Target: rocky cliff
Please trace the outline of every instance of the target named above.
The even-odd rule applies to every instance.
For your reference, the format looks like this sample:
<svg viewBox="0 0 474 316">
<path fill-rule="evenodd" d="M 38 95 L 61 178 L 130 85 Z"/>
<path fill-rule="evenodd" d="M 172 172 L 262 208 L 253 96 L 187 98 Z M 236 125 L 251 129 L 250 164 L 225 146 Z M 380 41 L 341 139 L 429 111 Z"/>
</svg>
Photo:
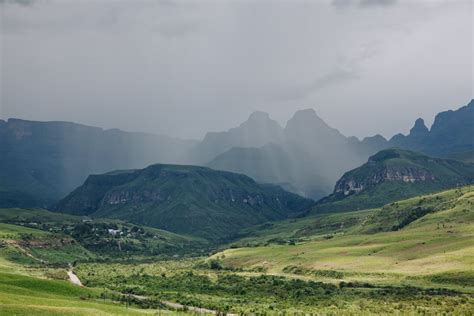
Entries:
<svg viewBox="0 0 474 316">
<path fill-rule="evenodd" d="M 318 210 L 348 210 L 352 207 L 356 209 L 380 206 L 395 200 L 470 184 L 474 182 L 474 164 L 461 162 L 447 159 L 435 158 L 411 151 L 399 149 L 386 149 L 370 157 L 366 163 L 360 167 L 345 173 L 336 183 L 333 194 L 319 201 Z"/>
</svg>

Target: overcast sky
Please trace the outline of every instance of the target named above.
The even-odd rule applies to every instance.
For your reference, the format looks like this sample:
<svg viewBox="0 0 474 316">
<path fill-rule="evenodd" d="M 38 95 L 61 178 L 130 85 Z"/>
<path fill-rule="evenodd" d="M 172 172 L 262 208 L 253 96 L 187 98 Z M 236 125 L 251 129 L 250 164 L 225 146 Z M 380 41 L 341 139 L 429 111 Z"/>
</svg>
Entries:
<svg viewBox="0 0 474 316">
<path fill-rule="evenodd" d="M 0 0 L 1 20 L 1 45 L 0 118 L 16 117 L 37 120 L 68 120 L 102 127 L 159 133 L 188 138 L 200 138 L 208 131 L 225 130 L 242 122 L 255 110 L 264 110 L 283 125 L 297 109 L 314 108 L 323 119 L 346 135 L 365 136 L 380 133 L 388 138 L 398 132 L 407 132 L 417 117 L 423 117 L 429 126 L 437 112 L 466 105 L 473 96 L 473 1 L 362 0 L 278 1 L 129 1 Z"/>
</svg>

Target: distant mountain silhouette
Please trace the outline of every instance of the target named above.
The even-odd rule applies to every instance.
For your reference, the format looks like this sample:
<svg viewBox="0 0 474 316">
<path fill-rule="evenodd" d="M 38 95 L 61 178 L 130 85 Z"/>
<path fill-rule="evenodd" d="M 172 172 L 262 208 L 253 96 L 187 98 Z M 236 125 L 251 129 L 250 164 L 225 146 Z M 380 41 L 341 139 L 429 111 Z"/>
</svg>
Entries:
<svg viewBox="0 0 474 316">
<path fill-rule="evenodd" d="M 260 147 L 268 143 L 280 143 L 283 139 L 283 129 L 277 122 L 271 119 L 268 113 L 258 111 L 251 114 L 248 119 L 239 126 L 224 132 L 208 132 L 203 140 L 191 151 L 190 155 L 193 161 L 197 163 L 206 163 L 218 155 L 234 147 Z"/>
<path fill-rule="evenodd" d="M 381 150 L 393 147 L 403 148 L 413 150 L 434 156 L 445 157 L 458 157 L 466 161 L 470 161 L 474 146 L 474 100 L 467 105 L 455 111 L 442 112 L 438 114 L 430 131 L 425 125 L 422 119 L 417 119 L 409 135 L 405 136 L 401 134 L 396 135 L 389 141 L 379 135 L 365 138 L 361 141 L 355 137 L 346 137 L 323 121 L 313 109 L 297 111 L 283 130 L 283 139 L 277 143 L 274 137 L 274 145 L 248 149 L 244 146 L 239 146 L 219 155 L 208 163 L 210 167 L 218 169 L 244 173 L 262 182 L 277 182 L 290 184 L 290 189 L 297 193 L 317 199 L 329 193 L 334 184 L 346 171 L 361 165 L 370 156 Z"/>
<path fill-rule="evenodd" d="M 282 133 L 272 139 L 272 143 L 258 148 L 254 147 L 250 148 L 243 146 L 235 147 L 219 155 L 206 165 L 216 169 L 242 173 L 248 175 L 261 182 L 280 183 L 290 184 L 287 188 L 297 193 L 316 199 L 327 195 L 331 190 L 336 180 L 346 171 L 359 165 L 366 159 L 368 154 L 373 153 L 379 148 L 368 141 L 362 142 L 355 138 L 347 138 L 336 129 L 331 127 L 320 118 L 313 109 L 304 109 L 296 112 L 292 118 L 288 121 Z"/>
<path fill-rule="evenodd" d="M 213 168 L 246 174 L 260 182 L 277 183 L 294 192 L 316 199 L 329 194 L 337 181 L 345 172 L 361 165 L 372 155 L 381 150 L 392 147 L 404 148 L 438 157 L 448 157 L 471 162 L 474 149 L 474 100 L 457 110 L 439 113 L 429 130 L 422 119 L 418 119 L 408 135 L 397 134 L 389 141 L 379 135 L 360 139 L 345 136 L 322 120 L 313 109 L 297 111 L 283 128 L 266 113 L 258 112 L 251 114 L 247 121 L 227 131 L 208 133 L 202 141 L 186 141 L 165 136 L 109 130 L 67 122 L 39 122 L 16 119 L 0 120 L 0 207 L 23 206 L 43 206 L 58 200 L 83 182 L 89 174 L 101 173 L 118 169 L 142 168 L 153 163 L 175 163 L 205 165 Z"/>
<path fill-rule="evenodd" d="M 454 111 L 450 110 L 437 114 L 430 130 L 424 125 L 424 121 L 421 119 L 416 120 L 415 124 L 408 135 L 397 134 L 389 142 L 389 147 L 397 147 L 409 149 L 422 152 L 433 156 L 446 157 L 453 154 L 471 151 L 474 149 L 474 100 L 471 100 L 469 104 Z"/>
<path fill-rule="evenodd" d="M 124 169 L 144 167 L 150 164 L 158 162 L 180 162 L 190 148 L 196 144 L 192 141 L 184 141 L 168 137 L 141 133 L 133 133 L 121 131 L 116 129 L 108 130 L 67 122 L 44 122 L 10 119 L 6 122 L 0 119 L 0 207 L 31 206 L 45 206 L 56 201 L 71 191 L 83 182 L 89 174 L 101 173 L 117 169 Z"/>
</svg>

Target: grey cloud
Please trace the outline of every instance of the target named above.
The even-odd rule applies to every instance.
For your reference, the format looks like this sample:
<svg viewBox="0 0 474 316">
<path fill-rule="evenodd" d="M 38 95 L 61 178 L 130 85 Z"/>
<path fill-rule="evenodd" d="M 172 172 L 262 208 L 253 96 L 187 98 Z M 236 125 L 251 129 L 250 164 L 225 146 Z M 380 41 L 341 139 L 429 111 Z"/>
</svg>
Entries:
<svg viewBox="0 0 474 316">
<path fill-rule="evenodd" d="M 9 4 L 15 4 L 24 6 L 28 6 L 32 5 L 37 1 L 35 0 L 0 0 L 0 5 Z"/>
<path fill-rule="evenodd" d="M 332 0 L 332 5 L 340 7 L 352 6 L 365 7 L 386 6 L 393 5 L 398 1 L 396 0 Z"/>
<path fill-rule="evenodd" d="M 35 120 L 65 120 L 103 127 L 168 134 L 172 136 L 197 138 L 209 131 L 225 130 L 242 122 L 254 110 L 267 111 L 282 124 L 300 107 L 316 107 L 327 122 L 347 135 L 365 136 L 379 133 L 389 137 L 401 130 L 410 128 L 414 118 L 421 116 L 428 119 L 436 113 L 472 99 L 472 3 L 462 2 L 441 6 L 428 1 L 398 1 L 393 9 L 376 12 L 366 8 L 388 7 L 396 1 L 342 0 L 325 1 L 154 1 L 0 0 L 1 20 L 2 46 L 1 50 L 2 79 L 0 86 L 0 118 L 16 117 Z M 334 6 L 345 4 L 348 9 L 337 10 Z"/>
<path fill-rule="evenodd" d="M 359 75 L 353 70 L 337 69 L 302 85 L 293 87 L 282 87 L 277 91 L 275 93 L 271 99 L 280 101 L 285 100 L 285 101 L 292 100 L 299 100 L 303 99 L 307 97 L 311 94 L 326 88 L 342 84 L 348 81 L 359 79 Z"/>
</svg>

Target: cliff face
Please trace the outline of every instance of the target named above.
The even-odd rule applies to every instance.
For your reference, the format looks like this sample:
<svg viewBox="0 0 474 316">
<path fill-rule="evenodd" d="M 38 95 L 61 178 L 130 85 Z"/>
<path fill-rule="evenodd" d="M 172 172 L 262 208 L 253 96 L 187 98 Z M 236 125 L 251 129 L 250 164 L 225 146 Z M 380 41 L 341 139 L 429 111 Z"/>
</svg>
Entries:
<svg viewBox="0 0 474 316">
<path fill-rule="evenodd" d="M 429 157 L 419 153 L 400 149 L 389 149 L 381 151 L 374 155 L 362 166 L 346 173 L 337 182 L 333 194 L 319 201 L 316 207 L 319 211 L 347 211 L 381 206 L 393 201 L 410 197 L 474 183 L 474 164 L 445 159 Z"/>
<path fill-rule="evenodd" d="M 370 177 L 362 179 L 358 179 L 353 177 L 342 177 L 336 184 L 334 192 L 337 194 L 342 194 L 345 196 L 360 192 L 368 187 L 375 186 L 386 181 L 400 181 L 406 183 L 411 183 L 436 180 L 435 176 L 431 171 L 413 167 L 402 167 L 398 168 L 392 167 L 388 167 L 383 170 L 375 173 Z"/>
</svg>

